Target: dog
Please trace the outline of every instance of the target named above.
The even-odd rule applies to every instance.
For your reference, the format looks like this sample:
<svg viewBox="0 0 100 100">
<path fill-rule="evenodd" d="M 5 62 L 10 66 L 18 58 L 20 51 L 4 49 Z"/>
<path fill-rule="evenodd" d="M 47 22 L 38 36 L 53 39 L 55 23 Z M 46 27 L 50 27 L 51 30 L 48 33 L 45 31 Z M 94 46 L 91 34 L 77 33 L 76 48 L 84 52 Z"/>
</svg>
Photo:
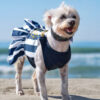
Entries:
<svg viewBox="0 0 100 100">
<path fill-rule="evenodd" d="M 69 6 L 64 3 L 62 3 L 59 7 L 55 9 L 51 9 L 44 13 L 44 21 L 48 30 L 48 31 L 44 33 L 46 34 L 45 36 L 40 38 L 38 44 L 38 45 L 35 51 L 34 59 L 30 57 L 29 57 L 26 55 L 30 52 L 25 52 L 25 48 L 28 49 L 29 49 L 29 47 L 25 47 L 20 50 L 21 51 L 20 55 L 23 55 L 16 59 L 17 55 L 15 58 L 14 67 L 15 65 L 16 73 L 15 79 L 16 81 L 16 94 L 21 95 L 25 94 L 24 93 L 22 89 L 22 86 L 21 77 L 24 61 L 27 57 L 31 65 L 35 66 L 35 70 L 32 76 L 32 79 L 34 86 L 35 93 L 39 94 L 40 92 L 40 96 L 41 100 L 48 100 L 47 92 L 45 82 L 45 77 L 46 71 L 51 70 L 58 68 L 59 68 L 60 72 L 61 78 L 62 83 L 61 88 L 62 99 L 65 100 L 70 100 L 70 97 L 68 91 L 68 64 L 70 60 L 71 56 L 71 53 L 70 42 L 78 28 L 80 20 L 80 18 L 78 12 L 73 8 Z M 23 38 L 24 39 L 21 43 L 22 47 L 25 42 L 27 44 L 28 39 L 29 35 L 25 38 L 27 39 Z M 24 29 L 30 30 L 29 27 L 25 28 L 24 26 Z M 38 26 L 40 27 L 37 23 L 33 22 Z M 19 31 L 18 28 L 17 31 Z M 31 35 L 30 35 L 31 37 L 33 36 Z M 15 37 L 18 38 L 18 36 Z M 25 54 L 23 54 L 24 51 Z M 32 56 L 31 53 L 30 56 Z M 24 34 L 25 35 L 27 32 Z M 13 54 L 15 54 L 14 52 Z M 33 32 L 34 34 L 34 31 Z M 30 42 L 31 44 L 31 41 Z M 10 47 L 11 49 L 11 46 Z M 18 51 L 18 48 L 17 49 Z M 36 63 L 33 63 L 34 62 Z"/>
</svg>

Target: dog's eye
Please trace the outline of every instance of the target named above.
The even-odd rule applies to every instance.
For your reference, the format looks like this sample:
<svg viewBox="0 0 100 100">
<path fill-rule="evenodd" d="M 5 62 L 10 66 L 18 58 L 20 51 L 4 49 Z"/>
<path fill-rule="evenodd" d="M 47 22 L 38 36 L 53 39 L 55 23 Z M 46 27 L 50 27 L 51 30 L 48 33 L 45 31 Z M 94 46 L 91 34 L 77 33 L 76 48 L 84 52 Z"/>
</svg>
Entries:
<svg viewBox="0 0 100 100">
<path fill-rule="evenodd" d="M 76 19 L 76 16 L 74 15 L 73 14 L 72 18 Z"/>
<path fill-rule="evenodd" d="M 64 14 L 59 18 L 62 19 L 66 19 L 68 17 Z"/>
</svg>

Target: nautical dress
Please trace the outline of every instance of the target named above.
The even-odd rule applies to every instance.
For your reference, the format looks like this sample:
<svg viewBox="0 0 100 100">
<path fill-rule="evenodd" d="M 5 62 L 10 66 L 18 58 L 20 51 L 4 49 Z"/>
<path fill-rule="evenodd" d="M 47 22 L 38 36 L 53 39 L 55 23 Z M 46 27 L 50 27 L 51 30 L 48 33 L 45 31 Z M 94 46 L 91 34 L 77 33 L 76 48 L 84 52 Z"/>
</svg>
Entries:
<svg viewBox="0 0 100 100">
<path fill-rule="evenodd" d="M 15 28 L 12 33 L 13 40 L 9 47 L 9 53 L 8 60 L 9 64 L 14 64 L 20 57 L 27 56 L 28 59 L 31 65 L 32 65 L 35 69 L 36 65 L 34 61 L 35 53 L 39 44 L 41 45 L 41 47 L 43 55 L 44 63 L 46 67 L 47 70 L 52 70 L 57 68 L 61 68 L 70 60 L 71 56 L 71 52 L 70 45 L 67 51 L 66 49 L 66 52 L 60 52 L 56 51 L 52 48 L 51 47 L 48 42 L 47 39 L 46 35 L 43 33 L 49 34 L 46 31 L 45 27 L 43 26 L 39 26 L 41 25 L 36 22 L 31 20 L 25 19 L 25 21 L 26 25 L 23 27 L 19 28 Z"/>
</svg>

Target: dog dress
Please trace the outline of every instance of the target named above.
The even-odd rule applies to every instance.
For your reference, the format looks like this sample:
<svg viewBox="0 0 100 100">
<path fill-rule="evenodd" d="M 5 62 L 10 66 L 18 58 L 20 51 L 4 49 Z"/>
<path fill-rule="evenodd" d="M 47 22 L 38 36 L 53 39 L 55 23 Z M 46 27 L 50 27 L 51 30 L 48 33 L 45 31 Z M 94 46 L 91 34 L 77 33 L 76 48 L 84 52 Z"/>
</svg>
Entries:
<svg viewBox="0 0 100 100">
<path fill-rule="evenodd" d="M 14 64 L 20 57 L 27 56 L 28 59 L 31 65 L 35 68 L 36 66 L 34 59 L 35 55 L 35 53 L 37 49 L 38 46 L 41 45 L 41 47 L 43 55 L 44 63 L 46 67 L 47 70 L 52 70 L 57 68 L 61 68 L 69 61 L 71 57 L 71 54 L 70 45 L 67 51 L 65 52 L 58 52 L 56 51 L 52 48 L 50 46 L 47 39 L 46 35 L 47 33 L 48 35 L 47 31 L 44 26 L 39 26 L 41 25 L 36 22 L 31 20 L 25 19 L 25 21 L 26 25 L 23 27 L 18 28 L 14 28 L 13 32 L 12 33 L 13 40 L 9 47 L 9 53 L 8 60 L 9 64 Z M 45 32 L 46 34 L 44 34 Z"/>
</svg>

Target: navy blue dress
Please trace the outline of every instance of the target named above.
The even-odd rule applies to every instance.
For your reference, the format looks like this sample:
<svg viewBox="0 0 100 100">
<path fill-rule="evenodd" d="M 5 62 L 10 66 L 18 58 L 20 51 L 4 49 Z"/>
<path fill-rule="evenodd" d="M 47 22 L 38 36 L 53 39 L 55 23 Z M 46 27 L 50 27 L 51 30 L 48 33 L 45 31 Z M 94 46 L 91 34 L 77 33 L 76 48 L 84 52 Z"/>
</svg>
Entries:
<svg viewBox="0 0 100 100">
<path fill-rule="evenodd" d="M 58 52 L 51 48 L 48 42 L 46 37 L 44 37 L 46 36 L 42 37 L 39 39 L 41 44 L 43 55 L 44 62 L 47 70 L 50 71 L 48 70 L 53 70 L 57 68 L 61 68 L 66 64 L 67 64 L 71 57 L 71 54 L 70 45 L 67 51 L 65 52 Z M 29 58 L 28 56 L 28 59 L 30 63 L 33 67 L 36 67 L 34 60 L 34 58 Z"/>
</svg>

